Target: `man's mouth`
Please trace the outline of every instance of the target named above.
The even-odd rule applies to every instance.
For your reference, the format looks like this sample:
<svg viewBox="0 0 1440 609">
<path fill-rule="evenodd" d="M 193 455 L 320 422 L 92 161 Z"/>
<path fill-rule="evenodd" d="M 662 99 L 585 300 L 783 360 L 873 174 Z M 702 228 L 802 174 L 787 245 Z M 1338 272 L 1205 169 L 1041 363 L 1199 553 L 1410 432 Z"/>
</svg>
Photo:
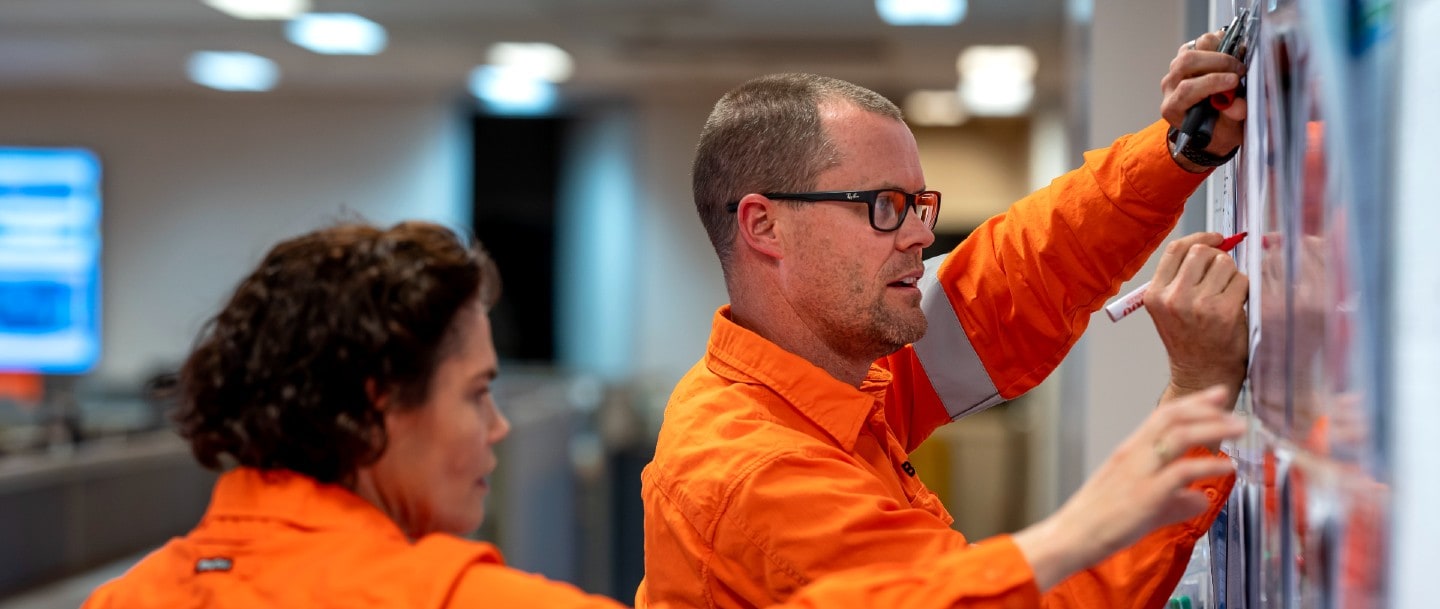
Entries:
<svg viewBox="0 0 1440 609">
<path fill-rule="evenodd" d="M 919 268 L 908 272 L 902 277 L 891 282 L 887 285 L 891 287 L 910 288 L 916 288 L 919 281 L 923 276 L 924 272 L 923 268 Z"/>
</svg>

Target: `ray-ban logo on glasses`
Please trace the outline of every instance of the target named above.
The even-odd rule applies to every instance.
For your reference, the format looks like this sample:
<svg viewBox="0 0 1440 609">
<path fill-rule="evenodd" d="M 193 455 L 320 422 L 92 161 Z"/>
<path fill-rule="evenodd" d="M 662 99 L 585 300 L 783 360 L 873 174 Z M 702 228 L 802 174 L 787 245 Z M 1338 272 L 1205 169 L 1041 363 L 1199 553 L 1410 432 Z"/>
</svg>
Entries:
<svg viewBox="0 0 1440 609">
<path fill-rule="evenodd" d="M 847 200 L 859 200 L 861 197 L 859 193 L 853 192 L 847 192 L 845 195 Z"/>
</svg>

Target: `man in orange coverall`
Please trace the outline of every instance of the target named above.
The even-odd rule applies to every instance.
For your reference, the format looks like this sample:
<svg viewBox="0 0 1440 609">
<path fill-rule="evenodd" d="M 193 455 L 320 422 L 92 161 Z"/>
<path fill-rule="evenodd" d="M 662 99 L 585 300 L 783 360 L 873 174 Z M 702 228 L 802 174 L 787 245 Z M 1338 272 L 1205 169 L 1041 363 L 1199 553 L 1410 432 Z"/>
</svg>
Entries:
<svg viewBox="0 0 1440 609">
<path fill-rule="evenodd" d="M 1052 372 L 1106 298 L 1135 273 L 1174 225 L 1192 191 L 1239 146 L 1245 109 L 1240 103 L 1225 112 L 1205 153 L 1172 160 L 1166 125 L 1179 125 L 1186 107 L 1237 85 L 1242 64 L 1216 51 L 1219 36 L 1209 34 L 1181 49 L 1163 81 L 1162 121 L 1087 155 L 1086 163 L 982 225 L 949 255 L 922 263 L 921 250 L 930 243 L 940 195 L 927 190 L 915 141 L 893 103 L 851 83 L 809 75 L 775 75 L 750 81 L 721 98 L 703 129 L 693 170 L 695 204 L 721 262 L 731 302 L 715 314 L 706 355 L 680 382 L 669 400 L 654 459 L 643 472 L 646 574 L 636 606 L 757 607 L 786 599 L 814 579 L 845 569 L 896 563 L 923 565 L 957 552 L 973 555 L 956 580 L 974 591 L 970 606 L 1158 607 L 1181 576 L 1195 540 L 1208 529 L 1234 479 L 1213 465 L 1214 435 L 1172 428 L 1188 418 L 1168 413 L 1175 398 L 1213 385 L 1229 408 L 1245 372 L 1245 279 L 1209 232 L 1185 237 L 1167 249 L 1145 301 L 1170 355 L 1172 376 L 1155 416 L 1169 419 L 1136 432 L 1058 512 L 1028 529 L 974 545 L 950 527 L 952 519 L 906 458 L 936 427 L 1022 394 Z"/>
</svg>

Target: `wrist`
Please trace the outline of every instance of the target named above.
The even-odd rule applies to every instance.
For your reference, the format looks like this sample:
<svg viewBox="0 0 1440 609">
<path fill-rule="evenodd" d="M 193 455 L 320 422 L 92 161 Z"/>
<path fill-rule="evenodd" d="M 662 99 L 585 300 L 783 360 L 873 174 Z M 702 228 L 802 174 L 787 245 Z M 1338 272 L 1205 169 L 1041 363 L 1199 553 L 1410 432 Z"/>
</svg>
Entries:
<svg viewBox="0 0 1440 609">
<path fill-rule="evenodd" d="M 1214 169 L 1227 163 L 1237 154 L 1239 147 L 1232 149 L 1229 153 L 1222 156 L 1199 150 L 1195 150 L 1189 147 L 1179 148 L 1177 144 L 1177 137 L 1180 131 L 1172 127 L 1167 134 L 1167 148 L 1173 161 L 1183 169 L 1189 172 L 1198 174 L 1207 173 Z"/>
<path fill-rule="evenodd" d="M 1170 371 L 1169 385 L 1181 395 L 1201 391 L 1217 385 L 1222 385 L 1228 388 L 1237 389 L 1243 382 L 1246 373 L 1244 362 L 1222 368 L 1212 365 L 1197 367 L 1189 367 L 1181 365 L 1171 365 Z"/>
<path fill-rule="evenodd" d="M 1044 593 L 1073 574 L 1100 560 L 1106 554 L 1090 555 L 1097 553 L 1094 539 L 1076 539 L 1072 533 L 1076 527 L 1065 522 L 1063 505 L 1061 511 L 1012 535 L 1012 539 L 1030 565 L 1037 587 Z"/>
</svg>

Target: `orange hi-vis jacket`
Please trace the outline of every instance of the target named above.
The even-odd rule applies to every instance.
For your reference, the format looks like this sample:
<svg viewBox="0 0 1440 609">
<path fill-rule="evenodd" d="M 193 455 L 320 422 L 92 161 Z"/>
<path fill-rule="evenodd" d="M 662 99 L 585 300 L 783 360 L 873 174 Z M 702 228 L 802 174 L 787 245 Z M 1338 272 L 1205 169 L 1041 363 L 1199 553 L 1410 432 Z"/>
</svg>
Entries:
<svg viewBox="0 0 1440 609">
<path fill-rule="evenodd" d="M 349 490 L 290 472 L 241 468 L 221 476 L 201 524 L 186 537 L 174 539 L 141 561 L 126 574 L 100 587 L 85 603 L 82 609 L 251 609 L 268 607 L 421 609 L 458 608 L 511 609 L 617 609 L 623 606 L 607 598 L 585 594 L 569 585 L 506 567 L 495 546 L 435 533 L 412 543 L 387 516 Z M 919 568 L 907 566 L 838 574 L 810 586 L 777 609 L 943 609 L 965 605 L 976 587 L 956 584 L 957 557 L 950 557 Z"/>
<path fill-rule="evenodd" d="M 986 222 L 947 256 L 927 262 L 921 301 L 930 326 L 924 338 L 875 363 L 859 388 L 838 380 L 808 361 L 731 322 L 724 306 L 715 315 L 706 355 L 677 385 L 667 406 L 655 456 L 642 475 L 645 516 L 645 578 L 636 597 L 637 606 L 756 608 L 786 599 L 815 578 L 842 570 L 902 562 L 920 568 L 937 560 L 957 560 L 956 581 L 975 590 L 965 607 L 1162 607 L 1184 570 L 1192 549 L 1227 498 L 1234 476 L 1203 483 L 1212 507 L 1195 519 L 1160 529 L 1093 568 L 1073 576 L 1040 598 L 1027 560 L 1007 535 L 974 546 L 951 527 L 952 518 L 906 458 L 940 425 L 1024 393 L 1049 375 L 1081 334 L 1092 314 L 1140 267 L 1174 225 L 1188 196 L 1205 177 L 1183 171 L 1168 156 L 1165 125 L 1160 122 L 1105 149 L 1088 152 L 1085 164 Z"/>
</svg>

